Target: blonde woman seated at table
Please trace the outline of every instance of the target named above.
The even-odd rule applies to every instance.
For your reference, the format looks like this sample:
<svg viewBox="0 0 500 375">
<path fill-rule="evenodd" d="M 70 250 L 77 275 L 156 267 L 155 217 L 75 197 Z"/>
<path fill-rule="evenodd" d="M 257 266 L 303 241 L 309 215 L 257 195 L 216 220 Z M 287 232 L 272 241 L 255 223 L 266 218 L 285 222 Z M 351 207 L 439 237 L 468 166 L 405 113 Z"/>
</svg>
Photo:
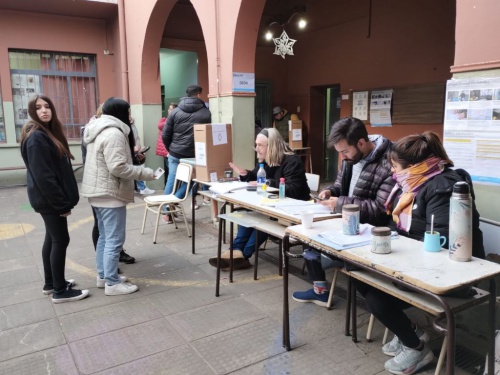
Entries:
<svg viewBox="0 0 500 375">
<path fill-rule="evenodd" d="M 300 156 L 296 155 L 284 141 L 277 129 L 269 128 L 263 130 L 257 135 L 255 143 L 255 149 L 259 163 L 263 163 L 267 179 L 267 185 L 278 189 L 280 178 L 285 178 L 285 188 L 286 196 L 292 198 L 302 200 L 310 200 L 310 190 L 308 186 L 304 167 Z M 239 226 L 236 238 L 233 241 L 233 263 L 234 269 L 243 269 L 251 267 L 249 260 L 255 249 L 255 243 L 257 240 L 259 248 L 269 235 L 262 232 L 257 233 L 256 229 Z M 251 171 L 240 167 L 232 163 L 229 163 L 232 169 L 240 176 L 240 180 L 250 182 L 254 185 L 256 184 L 258 165 Z M 228 270 L 230 265 L 229 259 L 230 255 L 229 249 L 221 254 L 221 269 Z M 217 257 L 209 258 L 209 262 L 212 266 L 217 267 Z"/>
<path fill-rule="evenodd" d="M 386 208 L 393 218 L 393 226 L 402 235 L 423 241 L 425 232 L 430 230 L 432 216 L 434 216 L 434 229 L 447 239 L 444 247 L 448 247 L 449 221 L 449 204 L 453 186 L 457 181 L 465 181 L 470 185 L 473 198 L 472 182 L 468 173 L 463 170 L 452 170 L 453 163 L 449 158 L 437 134 L 429 131 L 422 134 L 406 136 L 394 144 L 388 156 L 396 184 L 386 203 Z M 429 339 L 429 334 L 412 323 L 403 311 L 410 306 L 402 301 L 364 283 L 353 280 L 355 287 L 365 298 L 368 310 L 391 331 L 395 334 L 393 340 L 381 347 L 384 354 L 395 357 L 385 363 L 386 370 L 394 374 L 413 374 L 433 360 L 433 354 L 425 342 Z M 479 226 L 479 215 L 473 203 L 473 256 L 484 258 L 483 238 Z M 414 251 L 423 251 L 423 243 L 421 248 Z"/>
</svg>

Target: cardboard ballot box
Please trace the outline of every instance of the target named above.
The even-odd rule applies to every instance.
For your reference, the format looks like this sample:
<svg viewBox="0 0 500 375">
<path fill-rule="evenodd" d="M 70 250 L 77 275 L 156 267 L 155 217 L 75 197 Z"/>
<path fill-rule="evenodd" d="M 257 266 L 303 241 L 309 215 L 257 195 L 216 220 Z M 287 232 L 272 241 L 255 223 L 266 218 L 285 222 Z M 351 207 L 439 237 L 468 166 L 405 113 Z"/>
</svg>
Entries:
<svg viewBox="0 0 500 375">
<path fill-rule="evenodd" d="M 194 127 L 196 178 L 201 181 L 216 181 L 224 176 L 224 171 L 230 169 L 229 164 L 232 160 L 232 128 L 231 124 L 196 124 Z"/>
<path fill-rule="evenodd" d="M 297 148 L 301 148 L 303 147 L 302 136 L 302 121 L 300 120 L 289 120 L 289 145 L 292 149 Z"/>
</svg>

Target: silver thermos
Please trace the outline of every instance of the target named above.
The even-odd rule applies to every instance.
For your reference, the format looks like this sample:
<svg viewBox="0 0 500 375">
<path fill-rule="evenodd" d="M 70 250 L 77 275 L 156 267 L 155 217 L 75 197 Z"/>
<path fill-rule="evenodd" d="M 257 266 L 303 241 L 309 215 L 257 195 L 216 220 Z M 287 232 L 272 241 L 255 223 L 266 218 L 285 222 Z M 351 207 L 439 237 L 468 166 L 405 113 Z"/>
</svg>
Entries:
<svg viewBox="0 0 500 375">
<path fill-rule="evenodd" d="M 453 191 L 450 200 L 449 231 L 449 255 L 450 259 L 463 262 L 470 261 L 472 256 L 472 202 L 469 185 L 465 182 L 456 182 L 453 187 Z"/>
</svg>

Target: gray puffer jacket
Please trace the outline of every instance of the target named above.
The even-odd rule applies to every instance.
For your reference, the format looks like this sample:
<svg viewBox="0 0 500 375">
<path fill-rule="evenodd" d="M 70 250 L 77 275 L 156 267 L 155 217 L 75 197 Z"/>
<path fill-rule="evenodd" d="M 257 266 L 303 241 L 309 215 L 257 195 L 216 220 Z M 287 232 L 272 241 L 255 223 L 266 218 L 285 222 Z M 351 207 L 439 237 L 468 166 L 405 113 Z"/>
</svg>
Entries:
<svg viewBox="0 0 500 375">
<path fill-rule="evenodd" d="M 134 180 L 154 180 L 154 173 L 152 169 L 133 165 L 128 138 L 130 127 L 115 117 L 103 114 L 101 117 L 93 120 L 85 126 L 84 141 L 87 146 L 87 154 L 81 190 L 81 195 L 88 198 L 95 197 L 112 197 L 127 203 L 134 201 Z"/>
<path fill-rule="evenodd" d="M 370 135 L 369 138 L 377 147 L 374 153 L 366 163 L 363 168 L 354 189 L 352 198 L 348 196 L 352 172 L 353 164 L 349 162 L 343 161 L 336 180 L 333 185 L 327 188 L 334 197 L 339 197 L 334 211 L 341 212 L 344 204 L 358 204 L 360 207 L 360 221 L 363 223 L 368 223 L 375 226 L 386 225 L 390 222 L 390 217 L 386 212 L 384 206 L 395 183 L 392 175 L 390 163 L 387 159 L 387 155 L 393 143 L 388 139 L 380 135 Z"/>
</svg>

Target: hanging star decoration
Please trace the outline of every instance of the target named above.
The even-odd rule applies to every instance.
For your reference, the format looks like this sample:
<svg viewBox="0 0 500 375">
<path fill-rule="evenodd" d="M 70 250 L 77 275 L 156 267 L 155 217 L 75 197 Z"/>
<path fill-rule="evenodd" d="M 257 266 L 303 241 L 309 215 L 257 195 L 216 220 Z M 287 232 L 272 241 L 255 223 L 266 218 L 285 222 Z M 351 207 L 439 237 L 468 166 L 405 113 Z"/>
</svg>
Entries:
<svg viewBox="0 0 500 375">
<path fill-rule="evenodd" d="M 278 55 L 285 59 L 285 55 L 294 55 L 293 50 L 293 45 L 295 44 L 296 40 L 292 39 L 290 39 L 285 31 L 284 30 L 279 38 L 273 38 L 273 40 L 275 44 L 275 52 L 272 54 Z"/>
</svg>

